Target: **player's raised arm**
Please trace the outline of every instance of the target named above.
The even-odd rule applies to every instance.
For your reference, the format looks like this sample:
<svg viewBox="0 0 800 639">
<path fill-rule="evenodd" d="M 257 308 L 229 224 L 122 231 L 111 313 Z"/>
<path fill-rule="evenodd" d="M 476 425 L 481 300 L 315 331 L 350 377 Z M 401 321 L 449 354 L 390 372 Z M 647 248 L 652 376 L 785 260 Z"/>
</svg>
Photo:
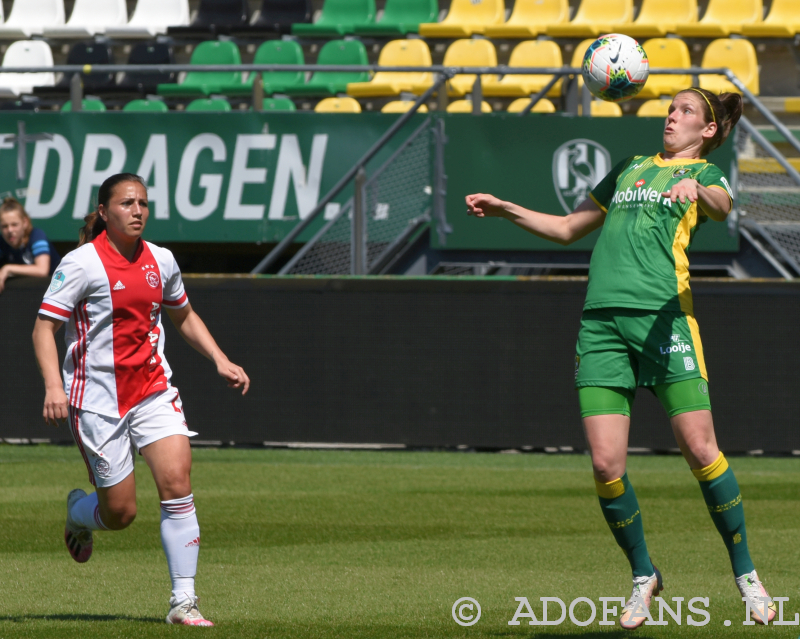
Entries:
<svg viewBox="0 0 800 639">
<path fill-rule="evenodd" d="M 479 193 L 466 196 L 467 213 L 479 217 L 502 217 L 511 221 L 521 228 L 541 238 L 563 245 L 568 245 L 580 239 L 600 227 L 604 222 L 605 214 L 592 199 L 587 198 L 570 214 L 566 216 L 554 215 L 533 211 L 511 202 L 504 201 L 490 194 Z"/>
</svg>

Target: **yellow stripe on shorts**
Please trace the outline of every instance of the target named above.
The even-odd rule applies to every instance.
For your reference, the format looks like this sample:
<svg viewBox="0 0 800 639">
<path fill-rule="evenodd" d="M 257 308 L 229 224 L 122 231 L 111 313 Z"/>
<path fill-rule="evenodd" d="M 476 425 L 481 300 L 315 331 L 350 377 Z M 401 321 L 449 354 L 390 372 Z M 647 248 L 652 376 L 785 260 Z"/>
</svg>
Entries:
<svg viewBox="0 0 800 639">
<path fill-rule="evenodd" d="M 708 380 L 708 376 L 704 357 L 702 344 L 699 331 L 699 327 L 697 322 L 693 315 L 686 314 L 686 318 L 690 329 L 691 334 L 700 373 L 703 379 Z"/>
</svg>

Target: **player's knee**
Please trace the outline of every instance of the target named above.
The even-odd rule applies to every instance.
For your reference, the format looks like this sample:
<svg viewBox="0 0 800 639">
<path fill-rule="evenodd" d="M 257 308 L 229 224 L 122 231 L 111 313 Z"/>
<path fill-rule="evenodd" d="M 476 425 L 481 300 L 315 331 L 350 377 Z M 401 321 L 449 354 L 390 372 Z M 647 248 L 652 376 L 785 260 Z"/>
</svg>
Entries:
<svg viewBox="0 0 800 639">
<path fill-rule="evenodd" d="M 719 456 L 719 449 L 715 442 L 701 441 L 689 442 L 689 447 L 691 454 L 697 461 L 700 468 L 704 468 L 714 463 Z"/>
<path fill-rule="evenodd" d="M 163 499 L 169 500 L 174 499 L 179 499 L 187 496 L 192 493 L 189 473 L 177 470 L 166 475 L 160 481 L 159 491 Z"/>
<path fill-rule="evenodd" d="M 618 479 L 624 474 L 625 470 L 624 465 L 613 459 L 605 457 L 601 455 L 593 455 L 592 460 L 593 470 L 595 479 L 603 483 L 607 483 Z"/>
<path fill-rule="evenodd" d="M 132 524 L 136 516 L 137 512 L 135 504 L 123 504 L 109 508 L 106 512 L 100 514 L 104 525 L 111 530 L 121 530 L 126 528 Z"/>
</svg>

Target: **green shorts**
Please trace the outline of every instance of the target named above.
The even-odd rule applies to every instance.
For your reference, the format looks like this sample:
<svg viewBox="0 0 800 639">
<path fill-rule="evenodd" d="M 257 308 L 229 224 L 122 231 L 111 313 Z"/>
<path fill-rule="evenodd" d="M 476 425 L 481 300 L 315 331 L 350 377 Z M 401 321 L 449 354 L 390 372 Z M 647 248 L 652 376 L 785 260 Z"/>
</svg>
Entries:
<svg viewBox="0 0 800 639">
<path fill-rule="evenodd" d="M 652 386 L 701 377 L 708 380 L 698 326 L 694 317 L 685 313 L 621 308 L 603 308 L 584 311 L 576 349 L 575 388 L 594 386 L 623 388 L 633 390 L 640 386 Z"/>
</svg>

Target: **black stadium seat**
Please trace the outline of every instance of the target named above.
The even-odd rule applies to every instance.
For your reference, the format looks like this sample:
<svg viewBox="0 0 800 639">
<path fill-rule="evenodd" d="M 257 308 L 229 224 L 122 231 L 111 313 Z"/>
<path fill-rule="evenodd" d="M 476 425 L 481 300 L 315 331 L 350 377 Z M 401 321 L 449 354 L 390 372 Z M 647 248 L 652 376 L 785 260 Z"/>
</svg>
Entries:
<svg viewBox="0 0 800 639">
<path fill-rule="evenodd" d="M 196 16 L 193 22 L 189 26 L 168 27 L 168 35 L 189 35 L 195 33 L 211 34 L 228 33 L 234 28 L 248 26 L 250 15 L 248 0 L 200 0 Z"/>
<path fill-rule="evenodd" d="M 92 65 L 113 64 L 114 60 L 111 47 L 106 44 L 89 41 L 74 43 L 69 50 L 66 65 Z M 103 74 L 93 73 L 86 75 L 82 75 L 83 89 L 85 93 L 101 92 L 114 89 L 115 83 L 115 74 Z M 63 74 L 62 79 L 53 87 L 35 87 L 34 94 L 46 94 L 55 93 L 64 94 L 70 91 L 71 74 Z"/>
<path fill-rule="evenodd" d="M 171 83 L 176 82 L 176 73 L 172 72 L 128 72 L 123 75 L 117 87 L 119 91 L 128 92 L 135 92 L 142 95 L 155 94 L 158 84 Z M 170 65 L 174 63 L 173 49 L 165 43 L 147 42 L 138 44 L 131 50 L 128 61 L 130 65 L 147 64 Z"/>
<path fill-rule="evenodd" d="M 291 25 L 298 23 L 310 23 L 312 18 L 312 0 L 262 0 L 258 19 L 251 25 L 236 27 L 234 32 L 267 32 L 285 34 L 291 33 Z"/>
</svg>

